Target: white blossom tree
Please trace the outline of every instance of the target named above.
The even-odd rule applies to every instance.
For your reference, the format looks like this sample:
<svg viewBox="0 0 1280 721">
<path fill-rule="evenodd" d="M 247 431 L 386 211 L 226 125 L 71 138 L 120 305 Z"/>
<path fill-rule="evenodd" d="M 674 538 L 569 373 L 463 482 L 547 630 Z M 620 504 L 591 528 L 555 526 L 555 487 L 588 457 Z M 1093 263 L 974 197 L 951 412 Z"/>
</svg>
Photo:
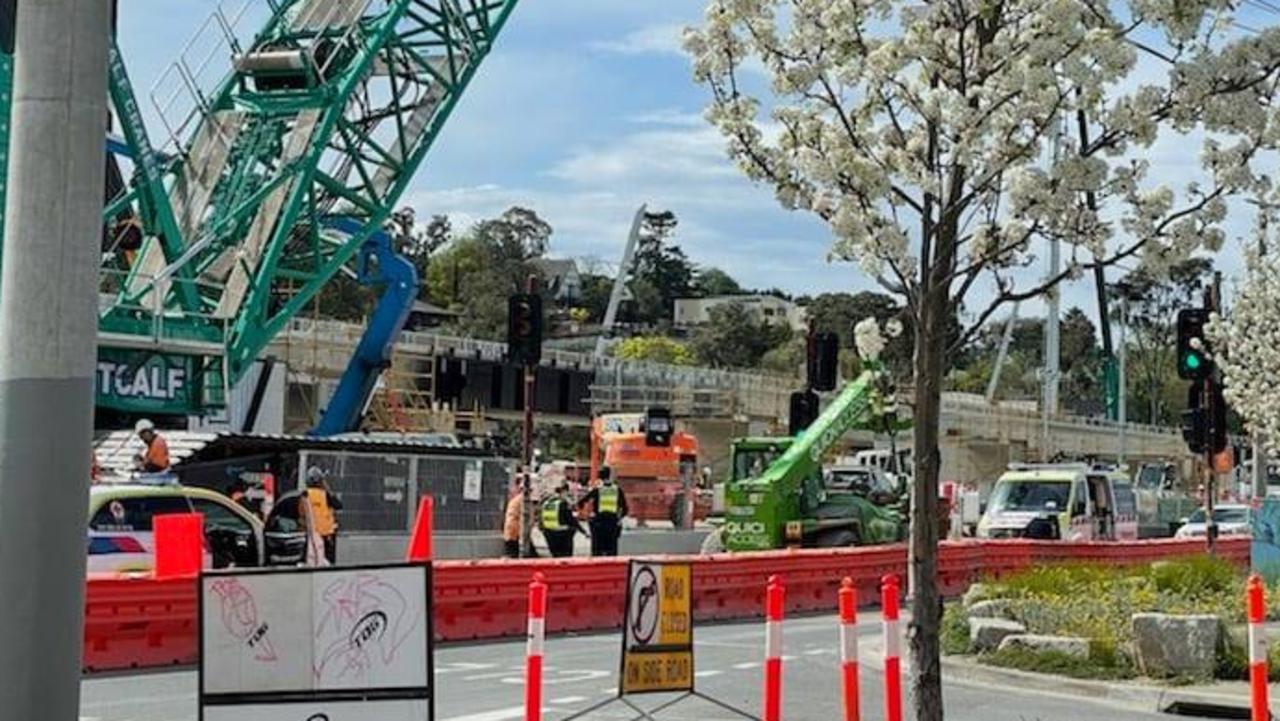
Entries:
<svg viewBox="0 0 1280 721">
<path fill-rule="evenodd" d="M 1222 317 L 1214 316 L 1208 332 L 1214 349 L 1228 349 L 1228 353 L 1215 353 L 1214 360 L 1223 373 L 1224 395 L 1230 406 L 1242 416 L 1250 433 L 1256 434 L 1271 457 L 1280 456 L 1280 403 L 1276 402 L 1275 390 L 1280 373 L 1280 256 L 1259 249 L 1246 251 L 1247 276 L 1235 295 L 1229 313 Z"/>
<path fill-rule="evenodd" d="M 1259 153 L 1274 146 L 1280 131 L 1272 110 L 1280 61 L 1280 29 L 1249 33 L 1232 24 L 1234 0 L 707 0 L 705 23 L 684 36 L 697 81 L 711 91 L 706 117 L 726 138 L 730 155 L 748 177 L 773 187 L 783 207 L 815 214 L 830 225 L 832 259 L 854 261 L 885 288 L 903 297 L 915 320 L 914 469 L 911 572 L 915 590 L 909 635 L 918 719 L 942 719 L 938 631 L 941 609 L 936 583 L 940 394 L 947 354 L 947 321 L 957 309 L 968 308 L 973 324 L 959 339 L 961 344 L 1003 304 L 1043 295 L 1064 279 L 1129 258 L 1156 269 L 1203 247 L 1215 251 L 1222 243 L 1228 196 L 1265 193 L 1269 182 L 1252 167 Z M 1162 131 L 1199 138 L 1203 182 L 1151 177 L 1145 155 Z M 1065 242 L 1069 261 L 1059 275 L 1029 281 L 1025 268 L 1048 237 Z"/>
</svg>

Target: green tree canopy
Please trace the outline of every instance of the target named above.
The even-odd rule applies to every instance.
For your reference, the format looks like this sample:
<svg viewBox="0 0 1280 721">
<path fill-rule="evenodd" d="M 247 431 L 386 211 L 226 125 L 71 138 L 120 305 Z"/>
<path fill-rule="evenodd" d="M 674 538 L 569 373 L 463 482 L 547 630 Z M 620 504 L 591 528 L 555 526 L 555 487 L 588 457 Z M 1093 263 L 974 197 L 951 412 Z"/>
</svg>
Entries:
<svg viewBox="0 0 1280 721">
<path fill-rule="evenodd" d="M 1109 288 L 1110 295 L 1119 301 L 1113 304 L 1112 316 L 1118 320 L 1125 314 L 1128 319 L 1128 339 L 1131 349 L 1127 362 L 1127 375 L 1133 390 L 1129 407 L 1133 418 L 1156 424 L 1176 424 L 1186 397 L 1178 393 L 1175 363 L 1176 341 L 1175 317 L 1178 309 L 1200 305 L 1200 295 L 1213 272 L 1213 263 L 1205 258 L 1193 257 L 1170 266 L 1166 274 L 1157 274 L 1144 269 L 1139 269 L 1127 274 Z M 1122 313 L 1121 302 L 1128 313 Z"/>
<path fill-rule="evenodd" d="M 452 331 L 476 338 L 499 340 L 505 335 L 507 295 L 522 290 L 532 269 L 528 262 L 545 254 L 553 229 L 532 210 L 513 207 L 497 218 L 480 221 L 459 237 L 450 236 L 449 244 L 436 253 L 426 273 L 425 284 L 428 298 L 435 303 L 462 313 L 450 327 Z"/>
<path fill-rule="evenodd" d="M 743 289 L 733 277 L 719 268 L 709 267 L 696 272 L 693 287 L 694 294 L 700 297 L 711 297 L 742 294 Z"/>
<path fill-rule="evenodd" d="M 622 340 L 613 349 L 613 356 L 626 360 L 641 361 L 679 365 L 694 365 L 696 360 L 693 354 L 686 345 L 666 336 L 636 336 Z"/>
<path fill-rule="evenodd" d="M 741 303 L 731 302 L 712 308 L 709 312 L 709 322 L 697 328 L 692 335 L 691 346 L 699 362 L 713 367 L 741 369 L 759 367 L 763 356 L 771 350 L 786 343 L 792 335 L 790 327 L 784 324 L 774 324 L 759 320 Z"/>
</svg>

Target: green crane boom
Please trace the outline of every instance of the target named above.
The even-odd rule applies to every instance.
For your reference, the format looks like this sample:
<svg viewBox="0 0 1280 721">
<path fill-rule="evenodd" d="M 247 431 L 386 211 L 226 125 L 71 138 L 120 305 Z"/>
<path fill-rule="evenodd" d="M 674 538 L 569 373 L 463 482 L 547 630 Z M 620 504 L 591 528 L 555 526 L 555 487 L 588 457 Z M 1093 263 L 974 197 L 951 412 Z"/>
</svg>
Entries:
<svg viewBox="0 0 1280 721">
<path fill-rule="evenodd" d="M 218 50 L 196 59 L 180 58 L 170 74 L 190 97 L 191 112 L 168 118 L 176 94 L 152 99 L 172 136 L 160 152 L 152 146 L 119 51 L 113 46 L 109 65 L 111 99 L 129 149 L 133 172 L 118 195 L 107 200 L 100 332 L 105 354 L 120 354 L 117 376 L 100 362 L 99 405 L 141 411 L 158 397 L 171 401 L 168 411 L 201 413 L 224 404 L 227 388 L 239 380 L 274 336 L 354 257 L 367 239 L 383 227 L 504 26 L 518 0 L 272 0 L 270 17 L 251 41 L 242 43 L 233 30 L 234 21 L 219 10 L 202 31 L 215 39 Z M 231 61 L 222 78 L 207 90 L 198 81 L 220 53 Z M 184 366 L 184 395 L 169 383 L 175 366 Z M 0 80 L 6 119 L 11 71 Z M 159 373 L 145 371 L 161 357 Z"/>
</svg>

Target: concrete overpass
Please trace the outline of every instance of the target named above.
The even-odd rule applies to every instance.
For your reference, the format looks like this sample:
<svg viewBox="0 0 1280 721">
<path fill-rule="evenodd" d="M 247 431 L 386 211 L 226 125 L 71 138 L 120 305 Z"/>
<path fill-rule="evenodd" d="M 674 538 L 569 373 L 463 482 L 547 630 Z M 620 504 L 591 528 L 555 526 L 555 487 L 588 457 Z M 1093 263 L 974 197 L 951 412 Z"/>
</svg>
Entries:
<svg viewBox="0 0 1280 721">
<path fill-rule="evenodd" d="M 735 435 L 784 433 L 790 394 L 800 386 L 799 378 L 598 358 L 591 354 L 545 349 L 538 381 L 572 376 L 573 403 L 540 413 L 540 420 L 563 425 L 585 425 L 592 413 L 641 411 L 650 406 L 668 407 L 700 436 L 708 464 L 719 467 L 727 452 L 727 440 Z M 993 405 L 975 394 L 946 393 L 943 402 L 942 450 L 944 479 L 979 481 L 995 478 L 1010 462 L 1041 460 L 1059 454 L 1113 460 L 1123 455 L 1131 464 L 1149 460 L 1189 460 L 1178 430 L 1130 423 L 1124 426 L 1105 419 L 1060 415 L 1050 419 L 1047 430 L 1034 404 L 1016 402 Z M 424 332 L 405 332 L 400 340 L 393 365 L 371 405 L 369 416 L 376 421 L 413 420 L 438 426 L 460 421 L 473 430 L 482 430 L 488 421 L 519 419 L 522 399 L 500 387 L 506 352 L 505 344 Z M 357 324 L 296 319 L 268 350 L 287 365 L 289 400 L 286 417 L 305 424 L 323 408 L 364 329 Z M 876 440 L 871 434 L 853 434 L 852 443 L 859 447 L 872 447 Z M 473 388 L 477 374 L 492 379 L 491 388 Z M 313 408 L 299 408 L 295 398 L 311 398 Z M 466 387 L 459 390 L 449 375 L 460 375 Z M 548 400 L 540 391 L 538 405 Z"/>
</svg>

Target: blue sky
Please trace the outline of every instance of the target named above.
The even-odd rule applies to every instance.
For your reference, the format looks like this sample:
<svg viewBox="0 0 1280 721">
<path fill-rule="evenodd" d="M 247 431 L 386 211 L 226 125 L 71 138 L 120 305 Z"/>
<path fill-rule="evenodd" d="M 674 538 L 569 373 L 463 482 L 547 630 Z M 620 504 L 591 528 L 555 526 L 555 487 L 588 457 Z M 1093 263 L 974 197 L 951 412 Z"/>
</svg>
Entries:
<svg viewBox="0 0 1280 721">
<path fill-rule="evenodd" d="M 533 208 L 556 228 L 550 253 L 616 264 L 634 211 L 640 203 L 674 211 L 682 221 L 675 239 L 699 265 L 721 267 L 750 287 L 779 287 L 796 294 L 863 290 L 874 286 L 855 265 L 827 263 L 829 231 L 809 215 L 782 211 L 768 191 L 749 182 L 727 160 L 719 136 L 700 119 L 706 92 L 691 82 L 688 60 L 679 52 L 680 28 L 699 22 L 703 0 L 524 0 L 427 159 L 406 199 L 421 215 L 448 213 L 459 226 L 518 204 Z M 122 0 L 120 42 L 139 94 L 143 96 L 215 5 L 212 0 Z M 1185 178 L 1199 152 L 1188 152 L 1184 139 L 1163 138 L 1153 153 L 1153 177 Z M 1063 289 L 1064 307 L 1079 305 L 1094 314 L 1092 283 L 1077 283 Z"/>
</svg>

